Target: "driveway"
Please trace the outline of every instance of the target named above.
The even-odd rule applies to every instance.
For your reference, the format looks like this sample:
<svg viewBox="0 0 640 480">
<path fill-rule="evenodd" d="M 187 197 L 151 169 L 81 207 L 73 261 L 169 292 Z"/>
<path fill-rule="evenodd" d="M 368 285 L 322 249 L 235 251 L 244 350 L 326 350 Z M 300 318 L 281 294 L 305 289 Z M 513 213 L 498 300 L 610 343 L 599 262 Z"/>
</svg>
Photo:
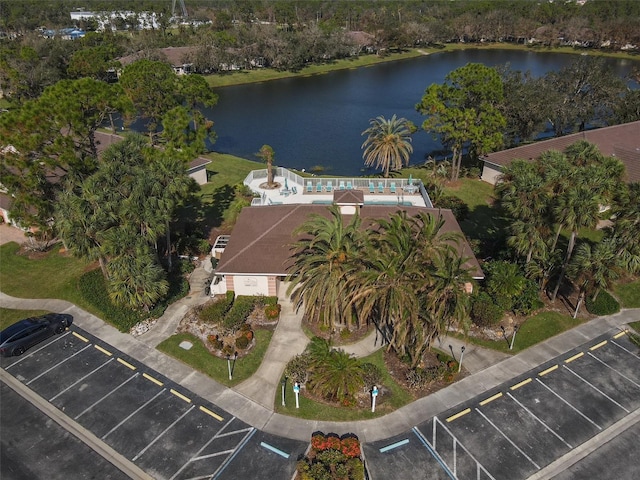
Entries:
<svg viewBox="0 0 640 480">
<path fill-rule="evenodd" d="M 11 242 L 15 242 L 20 244 L 26 241 L 26 237 L 23 231 L 17 228 L 10 226 L 5 223 L 0 223 L 0 245 Z"/>
</svg>

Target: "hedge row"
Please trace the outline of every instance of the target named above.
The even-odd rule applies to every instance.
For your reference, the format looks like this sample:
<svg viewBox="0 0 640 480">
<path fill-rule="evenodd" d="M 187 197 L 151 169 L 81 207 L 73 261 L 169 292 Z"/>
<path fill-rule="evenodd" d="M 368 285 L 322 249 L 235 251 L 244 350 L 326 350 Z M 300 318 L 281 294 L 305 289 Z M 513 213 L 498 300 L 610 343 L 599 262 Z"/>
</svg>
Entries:
<svg viewBox="0 0 640 480">
<path fill-rule="evenodd" d="M 609 315 L 614 314 L 620 311 L 620 305 L 609 293 L 603 290 L 597 296 L 595 300 L 592 300 L 590 295 L 588 294 L 585 302 L 588 312 L 595 315 Z"/>
</svg>

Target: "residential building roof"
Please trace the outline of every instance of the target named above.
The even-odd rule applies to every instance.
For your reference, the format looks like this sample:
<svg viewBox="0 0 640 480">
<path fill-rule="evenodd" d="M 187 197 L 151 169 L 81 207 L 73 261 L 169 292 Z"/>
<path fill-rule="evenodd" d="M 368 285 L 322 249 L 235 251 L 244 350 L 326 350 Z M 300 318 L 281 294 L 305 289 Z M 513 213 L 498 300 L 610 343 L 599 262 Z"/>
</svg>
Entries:
<svg viewBox="0 0 640 480">
<path fill-rule="evenodd" d="M 298 239 L 291 233 L 313 214 L 330 217 L 330 212 L 326 205 L 302 204 L 285 204 L 281 205 L 245 207 L 240 214 L 216 270 L 220 275 L 286 275 L 288 270 L 292 265 L 291 255 L 293 251 L 292 244 Z M 434 215 L 442 215 L 444 222 L 441 232 L 462 232 L 451 210 L 419 207 L 372 205 L 365 205 L 359 208 L 363 229 L 369 229 L 379 218 L 386 218 L 400 210 L 406 211 L 408 215 L 415 216 L 421 211 Z M 466 263 L 474 278 L 484 278 L 484 274 L 467 241 L 463 237 L 460 246 L 460 253 L 468 259 Z M 350 221 L 351 215 L 345 215 L 346 219 Z"/>
<path fill-rule="evenodd" d="M 584 140 L 596 145 L 603 155 L 616 157 L 624 164 L 626 172 L 626 181 L 631 182 L 640 182 L 640 121 L 585 131 L 573 134 L 533 143 L 502 151 L 488 154 L 482 158 L 487 163 L 499 166 L 508 166 L 514 159 L 531 160 L 537 159 L 543 153 L 550 150 L 563 151 L 569 146 L 580 140 Z"/>
</svg>

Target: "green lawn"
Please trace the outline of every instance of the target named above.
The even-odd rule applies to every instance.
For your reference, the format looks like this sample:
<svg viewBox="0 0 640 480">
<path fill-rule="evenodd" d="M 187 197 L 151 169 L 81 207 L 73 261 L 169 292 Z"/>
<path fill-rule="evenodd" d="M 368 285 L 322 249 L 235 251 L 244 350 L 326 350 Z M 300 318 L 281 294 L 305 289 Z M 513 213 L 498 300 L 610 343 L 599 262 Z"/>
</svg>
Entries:
<svg viewBox="0 0 640 480">
<path fill-rule="evenodd" d="M 210 86 L 214 88 L 244 84 L 249 83 L 256 83 L 287 78 L 294 77 L 303 77 L 324 74 L 337 70 L 352 69 L 369 66 L 385 62 L 413 58 L 424 54 L 417 50 L 409 50 L 399 53 L 392 53 L 382 57 L 375 55 L 364 55 L 357 57 L 339 60 L 324 64 L 307 66 L 297 72 L 287 71 L 278 71 L 273 69 L 267 68 L 211 75 L 205 77 Z M 422 50 L 431 52 L 438 51 L 432 48 Z"/>
<path fill-rule="evenodd" d="M 9 295 L 22 298 L 52 298 L 68 300 L 84 308 L 90 307 L 83 299 L 77 287 L 78 280 L 82 274 L 88 267 L 87 262 L 80 260 L 60 251 L 57 247 L 35 259 L 30 259 L 26 256 L 18 254 L 19 245 L 13 242 L 0 246 L 0 283 L 3 292 Z"/>
<path fill-rule="evenodd" d="M 174 335 L 161 342 L 157 349 L 179 360 L 193 368 L 207 375 L 219 383 L 232 387 L 240 383 L 253 375 L 260 365 L 270 342 L 273 332 L 265 329 L 255 329 L 256 345 L 247 356 L 237 359 L 233 368 L 233 379 L 229 381 L 227 360 L 213 356 L 205 347 L 200 339 L 190 334 L 183 333 Z M 185 340 L 191 342 L 194 346 L 189 350 L 185 350 L 178 345 Z"/>
<path fill-rule="evenodd" d="M 307 419 L 334 421 L 347 421 L 364 420 L 382 416 L 414 401 L 412 395 L 395 382 L 386 369 L 383 357 L 384 353 L 382 349 L 369 356 L 361 358 L 363 362 L 373 363 L 381 369 L 384 377 L 383 384 L 385 388 L 390 390 L 390 395 L 378 398 L 379 402 L 375 414 L 368 409 L 360 409 L 330 406 L 313 400 L 300 394 L 299 399 L 300 409 L 295 409 L 295 400 L 291 383 L 286 383 L 285 406 L 282 406 L 281 397 L 281 388 L 277 391 L 274 401 L 276 413 Z"/>
<path fill-rule="evenodd" d="M 2 308 L 0 306 L 0 331 L 12 324 L 22 319 L 29 317 L 39 316 L 50 312 L 42 310 L 17 310 Z"/>
<path fill-rule="evenodd" d="M 632 282 L 619 284 L 614 286 L 613 291 L 614 294 L 618 299 L 623 308 L 640 308 L 640 279 L 639 279 Z"/>
<path fill-rule="evenodd" d="M 485 340 L 472 337 L 466 338 L 469 342 L 477 345 L 506 353 L 511 353 L 515 354 L 545 340 L 574 327 L 586 321 L 580 318 L 574 319 L 568 315 L 563 315 L 556 312 L 541 312 L 527 319 L 519 328 L 517 332 L 513 350 L 509 350 L 509 344 L 507 340 L 501 339 L 497 341 Z M 464 338 L 460 335 L 455 335 L 459 338 Z M 508 336 L 508 340 L 511 341 L 511 336 Z"/>
</svg>

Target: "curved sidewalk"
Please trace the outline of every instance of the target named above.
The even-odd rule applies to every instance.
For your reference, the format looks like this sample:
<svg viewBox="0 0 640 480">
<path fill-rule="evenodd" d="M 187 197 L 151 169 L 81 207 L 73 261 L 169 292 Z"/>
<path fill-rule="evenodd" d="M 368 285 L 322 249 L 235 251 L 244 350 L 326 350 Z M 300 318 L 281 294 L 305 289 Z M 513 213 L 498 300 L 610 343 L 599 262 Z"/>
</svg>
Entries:
<svg viewBox="0 0 640 480">
<path fill-rule="evenodd" d="M 305 441 L 317 430 L 335 432 L 340 434 L 354 432 L 365 442 L 381 440 L 404 432 L 435 415 L 525 372 L 596 337 L 630 322 L 640 320 L 640 309 L 629 309 L 612 316 L 597 318 L 504 360 L 484 358 L 489 363 L 494 360 L 499 361 L 427 397 L 422 398 L 386 416 L 371 420 L 352 422 L 333 422 L 304 420 L 273 413 L 272 401 L 286 360 L 302 349 L 304 341 L 296 331 L 299 327 L 277 329 L 262 366 L 254 376 L 233 389 L 229 389 L 174 359 L 163 354 L 147 343 L 117 330 L 93 315 L 66 301 L 51 299 L 18 299 L 0 292 L 0 306 L 15 309 L 42 309 L 72 314 L 77 325 L 134 358 L 255 427 L 273 434 Z M 368 350 L 367 345 L 376 348 L 370 335 L 358 344 L 351 345 L 347 350 Z M 465 367 L 473 365 L 471 349 L 465 355 Z M 443 345 L 451 344 L 455 352 L 461 345 L 453 343 L 456 339 L 445 339 Z M 281 338 L 298 338 L 294 343 L 278 340 L 278 333 L 285 333 Z M 170 314 L 176 317 L 180 315 L 181 310 L 178 305 Z M 294 314 L 285 308 L 285 316 Z M 479 349 L 477 359 L 482 357 Z"/>
</svg>

